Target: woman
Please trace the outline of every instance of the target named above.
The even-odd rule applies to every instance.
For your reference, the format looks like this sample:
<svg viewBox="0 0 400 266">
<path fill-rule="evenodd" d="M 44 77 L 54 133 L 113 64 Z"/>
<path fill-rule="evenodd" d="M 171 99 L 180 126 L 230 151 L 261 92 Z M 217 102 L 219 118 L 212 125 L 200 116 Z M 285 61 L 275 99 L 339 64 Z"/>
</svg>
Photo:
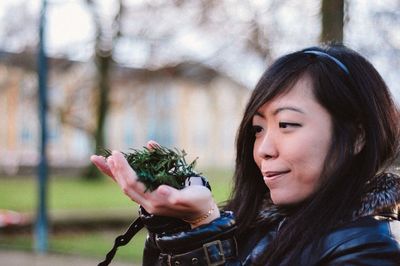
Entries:
<svg viewBox="0 0 400 266">
<path fill-rule="evenodd" d="M 252 94 L 245 111 L 237 136 L 237 152 L 234 189 L 231 197 L 223 211 L 219 211 L 208 189 L 202 186 L 189 186 L 182 190 L 176 190 L 167 186 L 161 186 L 153 193 L 143 193 L 144 188 L 119 152 L 114 152 L 107 160 L 93 155 L 92 160 L 101 170 L 114 178 L 128 196 L 142 206 L 147 212 L 157 216 L 174 217 L 187 222 L 192 228 L 182 226 L 155 232 L 150 226 L 144 254 L 144 265 L 341 265 L 400 265 L 400 225 L 398 212 L 400 204 L 400 180 L 398 176 L 385 172 L 397 156 L 400 136 L 399 113 L 382 78 L 370 63 L 357 53 L 343 46 L 330 46 L 326 48 L 313 47 L 281 57 L 264 73 Z M 157 144 L 149 142 L 149 147 Z"/>
</svg>

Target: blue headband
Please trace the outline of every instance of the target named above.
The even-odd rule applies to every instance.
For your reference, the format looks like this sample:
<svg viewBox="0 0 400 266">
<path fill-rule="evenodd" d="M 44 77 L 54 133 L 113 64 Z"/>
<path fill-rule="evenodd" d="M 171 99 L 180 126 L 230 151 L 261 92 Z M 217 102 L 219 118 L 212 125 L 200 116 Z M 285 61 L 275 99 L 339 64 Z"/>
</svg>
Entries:
<svg viewBox="0 0 400 266">
<path fill-rule="evenodd" d="M 304 51 L 304 53 L 311 54 L 328 58 L 335 62 L 347 75 L 350 75 L 350 73 L 347 67 L 340 61 L 336 58 L 324 52 L 312 50 L 308 50 L 310 51 Z"/>
</svg>

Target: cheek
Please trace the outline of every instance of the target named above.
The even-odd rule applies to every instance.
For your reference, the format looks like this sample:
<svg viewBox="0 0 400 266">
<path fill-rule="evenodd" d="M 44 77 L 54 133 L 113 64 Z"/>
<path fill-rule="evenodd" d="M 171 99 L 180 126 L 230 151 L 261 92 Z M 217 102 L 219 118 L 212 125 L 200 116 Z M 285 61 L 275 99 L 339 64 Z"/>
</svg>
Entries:
<svg viewBox="0 0 400 266">
<path fill-rule="evenodd" d="M 323 169 L 326 156 L 329 148 L 330 142 L 328 139 L 319 139 L 316 135 L 313 139 L 308 136 L 307 138 L 301 139 L 287 146 L 287 158 L 293 169 L 301 181 L 307 183 L 314 183 L 318 182 L 320 176 Z"/>
<path fill-rule="evenodd" d="M 257 148 L 256 144 L 254 144 L 253 153 L 253 158 L 258 168 L 261 169 L 261 160 L 257 155 L 257 151 L 256 153 Z"/>
</svg>

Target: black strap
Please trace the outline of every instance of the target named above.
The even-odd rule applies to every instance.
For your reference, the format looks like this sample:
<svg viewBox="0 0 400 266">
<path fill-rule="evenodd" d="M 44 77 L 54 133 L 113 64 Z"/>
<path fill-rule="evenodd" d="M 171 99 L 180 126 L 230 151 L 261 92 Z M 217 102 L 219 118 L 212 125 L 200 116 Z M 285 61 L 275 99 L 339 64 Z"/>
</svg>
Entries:
<svg viewBox="0 0 400 266">
<path fill-rule="evenodd" d="M 115 239 L 113 248 L 107 253 L 105 260 L 99 263 L 98 266 L 108 266 L 114 257 L 118 248 L 118 247 L 123 246 L 130 242 L 134 235 L 144 227 L 143 222 L 141 218 L 137 218 L 129 227 L 125 233 L 119 236 Z"/>
<path fill-rule="evenodd" d="M 201 266 L 207 265 L 210 266 L 223 265 L 227 260 L 231 259 L 236 258 L 237 254 L 237 244 L 235 238 L 229 238 L 231 239 L 213 241 L 205 244 L 201 247 L 183 254 L 170 254 L 160 253 L 159 258 L 160 262 L 164 265 L 193 265 L 195 264 Z"/>
</svg>

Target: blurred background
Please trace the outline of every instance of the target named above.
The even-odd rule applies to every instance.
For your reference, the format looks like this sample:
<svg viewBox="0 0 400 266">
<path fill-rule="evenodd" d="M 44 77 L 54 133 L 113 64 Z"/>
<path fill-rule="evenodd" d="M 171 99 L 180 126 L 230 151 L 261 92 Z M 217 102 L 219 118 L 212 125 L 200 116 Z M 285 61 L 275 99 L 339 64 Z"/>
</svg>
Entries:
<svg viewBox="0 0 400 266">
<path fill-rule="evenodd" d="M 214 188 L 213 193 L 220 203 L 228 197 L 235 153 L 235 136 L 246 101 L 261 74 L 272 61 L 283 54 L 307 47 L 329 42 L 341 42 L 361 53 L 374 64 L 389 86 L 396 102 L 400 105 L 400 34 L 400 0 L 369 1 L 352 0 L 108 0 L 4 0 L 0 2 L 0 262 L 14 255 L 32 263 L 31 254 L 39 265 L 44 265 L 46 259 L 59 261 L 84 258 L 75 265 L 94 265 L 89 259 L 100 261 L 112 245 L 114 237 L 121 233 L 137 215 L 136 206 L 122 195 L 117 187 L 90 165 L 89 156 L 105 148 L 126 151 L 144 146 L 147 140 L 153 139 L 166 146 L 184 149 L 188 154 L 188 160 L 199 159 L 197 169 L 209 177 Z M 116 259 L 122 265 L 127 262 L 140 263 L 145 234 L 141 233 L 127 247 L 121 248 Z"/>
</svg>

